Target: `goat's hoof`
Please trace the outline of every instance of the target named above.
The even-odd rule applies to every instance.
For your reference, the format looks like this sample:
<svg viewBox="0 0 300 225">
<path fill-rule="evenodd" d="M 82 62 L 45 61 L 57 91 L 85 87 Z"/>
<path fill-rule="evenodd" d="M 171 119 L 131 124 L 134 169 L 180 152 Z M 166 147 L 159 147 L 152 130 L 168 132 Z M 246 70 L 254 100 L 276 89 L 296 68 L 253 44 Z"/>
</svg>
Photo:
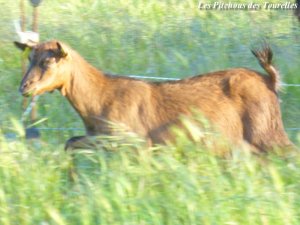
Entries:
<svg viewBox="0 0 300 225">
<path fill-rule="evenodd" d="M 66 151 L 72 150 L 78 148 L 76 147 L 76 143 L 77 143 L 84 137 L 82 136 L 77 136 L 70 138 L 66 143 L 64 149 Z"/>
</svg>

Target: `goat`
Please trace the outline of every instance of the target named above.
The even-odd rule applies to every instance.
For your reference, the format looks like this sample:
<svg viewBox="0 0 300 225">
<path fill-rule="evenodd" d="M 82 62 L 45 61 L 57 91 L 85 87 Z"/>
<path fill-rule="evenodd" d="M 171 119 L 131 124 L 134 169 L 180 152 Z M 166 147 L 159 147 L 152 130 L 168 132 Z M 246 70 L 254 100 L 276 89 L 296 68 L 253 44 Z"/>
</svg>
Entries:
<svg viewBox="0 0 300 225">
<path fill-rule="evenodd" d="M 148 82 L 132 78 L 107 74 L 97 69 L 82 58 L 77 52 L 67 45 L 57 40 L 53 40 L 39 44 L 34 47 L 15 42 L 16 46 L 23 50 L 30 46 L 32 50 L 29 57 L 30 63 L 29 67 L 21 82 L 19 90 L 23 96 L 35 96 L 58 89 L 68 100 L 81 117 L 85 126 L 87 136 L 72 137 L 66 144 L 66 149 L 83 148 L 88 141 L 88 137 L 102 134 L 109 135 L 114 134 L 108 121 L 126 125 L 133 132 L 145 138 L 149 144 L 164 143 L 172 138 L 170 128 L 181 124 L 180 115 L 191 115 L 192 109 L 197 109 L 233 143 L 247 143 L 258 151 L 266 151 L 275 147 L 287 147 L 293 145 L 284 130 L 278 97 L 280 80 L 279 73 L 272 64 L 272 52 L 269 47 L 265 47 L 260 50 L 253 50 L 252 52 L 268 75 L 264 75 L 251 69 L 243 68 L 236 68 L 204 74 L 176 81 L 158 82 Z"/>
</svg>

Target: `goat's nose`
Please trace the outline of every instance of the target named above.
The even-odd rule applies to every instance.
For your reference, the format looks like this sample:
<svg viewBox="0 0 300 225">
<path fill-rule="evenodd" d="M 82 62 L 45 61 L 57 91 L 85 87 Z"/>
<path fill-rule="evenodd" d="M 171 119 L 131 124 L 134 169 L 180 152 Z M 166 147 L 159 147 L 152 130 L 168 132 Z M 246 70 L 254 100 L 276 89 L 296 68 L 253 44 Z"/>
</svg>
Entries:
<svg viewBox="0 0 300 225">
<path fill-rule="evenodd" d="M 23 83 L 22 83 L 19 89 L 19 90 L 21 93 L 33 82 L 31 81 L 27 81 Z"/>
</svg>

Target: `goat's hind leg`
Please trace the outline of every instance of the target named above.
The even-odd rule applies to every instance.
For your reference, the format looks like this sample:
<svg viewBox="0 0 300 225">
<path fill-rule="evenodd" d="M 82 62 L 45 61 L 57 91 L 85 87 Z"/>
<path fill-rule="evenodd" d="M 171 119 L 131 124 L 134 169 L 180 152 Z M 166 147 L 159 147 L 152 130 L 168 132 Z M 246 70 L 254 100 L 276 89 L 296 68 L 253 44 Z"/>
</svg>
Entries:
<svg viewBox="0 0 300 225">
<path fill-rule="evenodd" d="M 279 104 L 275 101 L 269 101 L 272 103 L 267 103 L 262 100 L 255 104 L 248 103 L 248 112 L 244 116 L 243 120 L 244 124 L 244 137 L 249 143 L 262 151 L 275 150 L 273 149 L 280 148 L 287 149 L 292 147 L 293 145 L 289 139 L 284 129 Z"/>
</svg>

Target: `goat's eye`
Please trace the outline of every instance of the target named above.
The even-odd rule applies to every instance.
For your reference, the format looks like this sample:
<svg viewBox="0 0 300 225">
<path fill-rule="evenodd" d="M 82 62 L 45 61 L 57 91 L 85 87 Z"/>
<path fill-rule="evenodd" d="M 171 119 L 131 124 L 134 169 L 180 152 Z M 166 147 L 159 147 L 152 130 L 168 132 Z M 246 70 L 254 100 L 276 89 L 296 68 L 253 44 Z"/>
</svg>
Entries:
<svg viewBox="0 0 300 225">
<path fill-rule="evenodd" d="M 54 60 L 51 58 L 47 58 L 45 59 L 40 62 L 40 66 L 44 68 L 46 68 L 50 66 L 53 62 Z"/>
</svg>

